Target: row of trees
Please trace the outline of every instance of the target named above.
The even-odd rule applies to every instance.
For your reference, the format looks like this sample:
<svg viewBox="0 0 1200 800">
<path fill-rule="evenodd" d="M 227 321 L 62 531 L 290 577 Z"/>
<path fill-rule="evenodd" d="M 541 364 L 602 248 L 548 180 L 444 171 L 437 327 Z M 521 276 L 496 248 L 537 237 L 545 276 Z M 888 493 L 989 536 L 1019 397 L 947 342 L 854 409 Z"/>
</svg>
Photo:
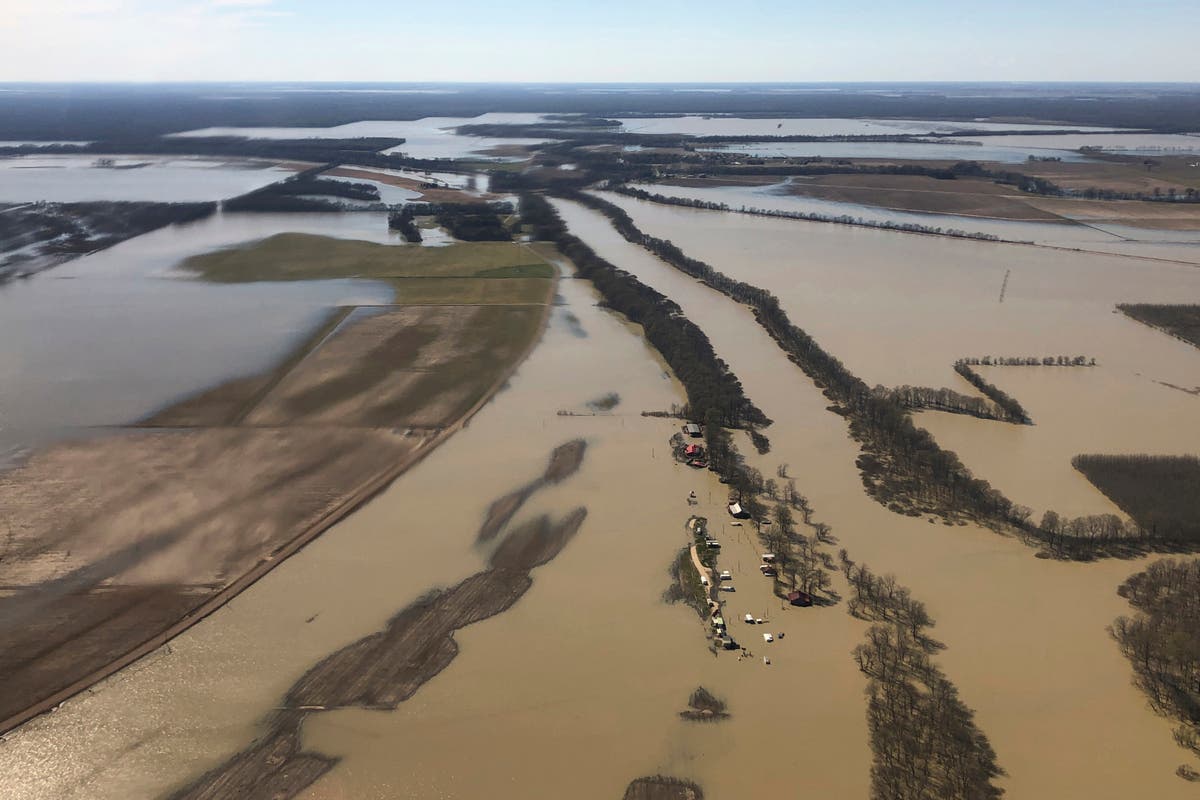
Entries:
<svg viewBox="0 0 1200 800">
<path fill-rule="evenodd" d="M 956 688 L 930 657 L 941 646 L 924 632 L 934 624 L 923 604 L 916 600 L 890 576 L 875 576 L 866 566 L 856 567 L 842 550 L 842 568 L 852 588 L 851 614 L 876 623 L 867 632 L 866 640 L 853 651 L 860 670 L 868 676 L 868 728 L 873 757 L 871 773 L 872 797 L 911 800 L 986 800 L 1004 795 L 994 781 L 1005 774 L 986 735 L 975 724 L 973 711 L 960 699 Z"/>
<path fill-rule="evenodd" d="M 981 357 L 969 357 L 960 359 L 955 362 L 956 367 L 961 364 L 971 366 L 1096 366 L 1096 359 L 1080 355 L 1074 356 L 1059 355 L 1038 357 L 1034 356 L 1004 357 L 985 356 Z"/>
<path fill-rule="evenodd" d="M 521 196 L 520 209 L 522 221 L 531 227 L 535 239 L 557 243 L 560 251 L 575 264 L 579 276 L 591 281 L 601 295 L 605 304 L 642 327 L 647 341 L 659 351 L 683 385 L 688 397 L 688 414 L 694 418 L 709 420 L 732 427 L 766 425 L 771 422 L 745 394 L 742 385 L 725 362 L 717 357 L 707 337 L 699 327 L 682 315 L 678 305 L 636 278 L 601 258 L 586 244 L 570 233 L 547 199 L 541 195 L 526 193 Z"/>
<path fill-rule="evenodd" d="M 1122 652 L 1129 659 L 1134 671 L 1134 682 L 1146 695 L 1156 711 L 1179 722 L 1174 734 L 1176 742 L 1196 757 L 1200 757 L 1200 561 L 1165 559 L 1153 563 L 1145 570 L 1130 577 L 1119 588 L 1119 594 L 1127 599 L 1136 612 L 1132 617 L 1119 617 L 1109 629 Z M 1185 777 L 1193 777 L 1196 771 L 1181 766 L 1180 774 Z"/>
<path fill-rule="evenodd" d="M 858 463 L 867 492 L 897 513 L 931 513 L 950 518 L 959 513 L 989 526 L 1015 529 L 1064 557 L 1087 558 L 1100 554 L 1123 555 L 1154 547 L 1200 542 L 1200 493 L 1194 491 L 1200 480 L 1196 459 L 1161 457 L 1079 457 L 1072 463 L 1138 523 L 1115 525 L 1105 514 L 1066 520 L 1054 515 L 1035 525 L 1028 507 L 1014 503 L 983 479 L 974 476 L 953 451 L 942 449 L 927 431 L 916 426 L 899 396 L 873 391 L 803 330 L 793 324 L 775 296 L 766 290 L 726 276 L 705 263 L 684 255 L 673 243 L 643 234 L 623 209 L 594 195 L 573 191 L 564 196 L 602 212 L 628 241 L 645 247 L 676 268 L 752 309 L 758 322 L 798 366 L 821 388 L 836 410 L 849 420 L 851 434 L 863 448 Z M 1029 419 L 1018 404 L 1004 412 Z"/>
<path fill-rule="evenodd" d="M 895 510 L 908 513 L 966 514 L 986 523 L 1006 525 L 1020 522 L 1012 513 L 1015 505 L 984 480 L 974 477 L 953 452 L 942 450 L 928 432 L 916 426 L 904 405 L 895 398 L 878 395 L 804 331 L 792 323 L 776 297 L 768 291 L 727 276 L 704 263 L 686 256 L 673 243 L 643 234 L 624 210 L 596 196 L 574 191 L 565 195 L 606 215 L 627 240 L 645 247 L 673 266 L 753 309 L 757 320 L 787 354 L 818 385 L 850 423 L 851 435 L 862 444 L 864 454 L 858 461 L 868 493 Z"/>
<path fill-rule="evenodd" d="M 1012 421 L 1007 414 L 994 403 L 986 399 L 973 395 L 967 395 L 948 388 L 937 388 L 913 386 L 906 385 L 892 388 L 877 385 L 873 391 L 878 395 L 891 398 L 911 410 L 927 409 L 968 415 L 980 418 L 1001 421 Z"/>
<path fill-rule="evenodd" d="M 829 223 L 896 231 L 989 241 L 1006 241 L 995 235 L 958 229 L 904 222 L 870 220 L 849 215 L 832 215 L 813 212 L 790 211 L 742 206 L 736 209 L 724 203 L 687 198 L 667 196 L 623 185 L 609 187 L 612 191 L 640 199 L 664 204 L 718 211 L 731 211 L 760 216 Z"/>
<path fill-rule="evenodd" d="M 985 379 L 962 360 L 954 364 L 954 370 L 993 402 L 1003 413 L 1008 420 L 1014 422 L 1022 424 L 1032 424 L 1032 420 L 1021 404 L 1014 398 Z"/>
</svg>

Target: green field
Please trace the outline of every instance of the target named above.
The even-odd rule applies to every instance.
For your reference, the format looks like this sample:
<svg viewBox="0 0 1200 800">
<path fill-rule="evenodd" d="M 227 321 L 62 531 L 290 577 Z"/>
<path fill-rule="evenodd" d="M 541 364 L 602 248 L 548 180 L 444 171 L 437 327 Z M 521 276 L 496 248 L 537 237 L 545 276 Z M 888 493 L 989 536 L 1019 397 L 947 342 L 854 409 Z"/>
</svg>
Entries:
<svg viewBox="0 0 1200 800">
<path fill-rule="evenodd" d="M 181 266 L 208 281 L 227 283 L 355 278 L 371 279 L 459 277 L 470 278 L 553 277 L 553 268 L 526 247 L 508 242 L 458 242 L 444 246 L 387 245 L 298 233 L 283 233 L 246 245 L 190 257 Z"/>
</svg>

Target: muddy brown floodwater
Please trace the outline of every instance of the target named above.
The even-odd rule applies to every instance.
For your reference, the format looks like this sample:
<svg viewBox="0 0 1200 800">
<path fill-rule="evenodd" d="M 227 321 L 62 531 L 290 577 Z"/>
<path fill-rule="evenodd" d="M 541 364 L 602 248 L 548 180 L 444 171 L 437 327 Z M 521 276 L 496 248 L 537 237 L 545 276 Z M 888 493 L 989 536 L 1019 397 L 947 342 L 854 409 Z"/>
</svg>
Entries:
<svg viewBox="0 0 1200 800">
<path fill-rule="evenodd" d="M 634 329 L 598 307 L 588 285 L 567 279 L 545 339 L 497 396 L 461 431 L 391 487 L 219 611 L 149 657 L 13 733 L 0 749 L 6 781 L 0 795 L 24 798 L 117 798 L 163 796 L 178 791 L 275 730 L 272 723 L 291 687 L 327 656 L 387 627 L 390 619 L 434 588 L 453 586 L 486 568 L 489 548 L 477 548 L 476 537 L 491 502 L 547 473 L 548 455 L 564 442 L 585 439 L 588 448 L 575 474 L 539 489 L 511 518 L 513 530 L 585 505 L 589 513 L 574 539 L 553 562 L 533 571 L 533 586 L 507 612 L 456 631 L 458 657 L 394 711 L 351 709 L 322 713 L 306 722 L 296 746 L 337 762 L 302 797 L 555 796 L 618 798 L 636 777 L 665 774 L 764 793 L 794 786 L 795 772 L 772 767 L 794 758 L 792 742 L 780 737 L 775 699 L 787 689 L 783 673 L 712 655 L 694 611 L 661 603 L 668 567 L 683 544 L 689 490 L 702 495 L 702 512 L 717 520 L 725 498 L 716 482 L 674 463 L 667 444 L 676 423 L 639 414 L 682 402 L 683 394 Z M 858 676 L 850 672 L 848 689 L 824 704 L 842 718 L 856 763 L 832 787 L 819 772 L 804 784 L 865 794 L 868 758 Z M 681 705 L 698 684 L 730 702 L 731 718 L 719 725 L 697 725 L 678 718 Z M 618 412 L 589 415 L 587 401 L 617 390 L 623 399 Z M 770 593 L 764 583 L 745 586 L 747 600 L 765 614 Z M 560 452 L 549 472 L 564 476 L 573 456 Z M 845 655 L 858 639 L 853 631 L 830 646 Z M 741 560 L 750 571 L 755 546 L 747 541 Z M 275 741 L 285 755 L 293 741 Z"/>
<path fill-rule="evenodd" d="M 920 422 L 972 469 L 1017 502 L 1041 511 L 1051 508 L 1065 515 L 1120 512 L 1069 465 L 1071 457 L 1082 452 L 1180 454 L 1200 451 L 1200 425 L 1180 424 L 1198 413 L 1197 399 L 1163 385 L 1193 386 L 1200 371 L 1200 352 L 1115 312 L 1119 302 L 1194 302 L 1200 299 L 1200 268 L 1109 255 L 1081 254 L 1033 247 L 893 233 L 666 206 L 609 194 L 604 197 L 626 209 L 645 233 L 667 239 L 726 274 L 774 292 L 792 320 L 869 384 L 932 386 L 974 391 L 951 367 L 961 357 L 1085 355 L 1098 361 L 1096 368 L 994 367 L 980 373 L 1027 407 L 1036 425 L 1014 426 L 937 412 L 921 413 Z"/>
<path fill-rule="evenodd" d="M 565 202 L 558 206 L 573 231 L 608 258 L 679 302 L 688 317 L 701 321 L 718 354 L 733 366 L 749 394 L 775 422 L 770 431 L 773 447 L 769 457 L 748 457 L 768 475 L 783 462 L 817 512 L 817 520 L 831 525 L 838 544 L 879 572 L 891 572 L 925 602 L 938 625 L 931 633 L 948 646 L 936 658 L 992 743 L 1008 776 L 1000 782 L 1012 797 L 1189 798 L 1194 790 L 1173 774 L 1182 756 L 1172 739 L 1170 722 L 1154 715 L 1130 681 L 1132 674 L 1105 629 L 1126 608 L 1114 589 L 1145 560 L 1079 564 L 1037 560 L 1026 544 L 971 525 L 949 526 L 893 514 L 864 495 L 854 462 L 859 449 L 847 436 L 844 421 L 826 410 L 828 401 L 786 358 L 748 312 L 622 239 L 598 213 Z M 836 786 L 835 796 L 865 796 L 865 792 L 834 781 L 866 772 L 860 745 L 827 705 L 850 703 L 838 689 L 851 682 L 855 668 L 842 641 L 862 635 L 863 627 L 840 608 L 787 612 L 788 638 L 771 646 L 772 677 L 787 673 L 787 696 L 776 700 L 778 716 L 794 708 L 794 718 L 775 723 L 793 737 L 794 753 L 804 753 L 796 786 Z M 728 268 L 681 227 L 668 234 L 688 254 Z M 728 701 L 732 720 L 706 729 L 731 730 L 742 721 L 744 699 L 721 684 L 712 685 Z M 753 238 L 742 242 L 742 278 L 755 283 Z M 630 204 L 636 222 L 651 234 L 666 235 L 652 223 L 654 215 Z M 793 229 L 792 250 L 805 251 L 809 225 Z M 703 769 L 701 785 L 714 797 L 718 781 Z M 882 255 L 880 241 L 857 253 L 864 260 Z M 804 736 L 809 724 L 822 731 L 819 737 Z M 785 652 L 801 644 L 803 659 Z M 793 319 L 804 326 L 807 318 L 793 312 Z"/>
<path fill-rule="evenodd" d="M 493 544 L 476 542 L 493 502 L 546 475 L 548 455 L 566 441 L 587 441 L 577 472 L 526 497 L 491 541 L 519 529 L 532 536 L 581 506 L 588 512 L 576 535 L 551 562 L 533 570 L 530 588 L 505 612 L 454 631 L 457 656 L 394 710 L 350 708 L 310 715 L 295 740 L 276 741 L 284 757 L 293 746 L 327 759 L 303 767 L 324 773 L 298 796 L 307 800 L 426 798 L 619 798 L 642 777 L 664 775 L 697 783 L 708 797 L 816 796 L 866 798 L 870 766 L 863 678 L 850 655 L 867 629 L 839 604 L 808 609 L 783 608 L 757 570 L 760 547 L 747 527 L 729 525 L 723 487 L 709 474 L 675 464 L 666 445 L 676 422 L 639 415 L 683 401 L 681 389 L 638 336 L 641 332 L 595 306 L 596 296 L 585 283 L 563 280 L 562 301 L 540 346 L 472 422 L 379 496 L 171 645 L 15 732 L 0 747 L 3 797 L 82 800 L 170 795 L 271 734 L 292 687 L 326 658 L 375 634 L 432 590 L 455 586 L 488 568 Z M 1167 722 L 1149 712 L 1105 626 L 1127 608 L 1114 589 L 1141 562 L 1061 563 L 1035 559 L 1026 545 L 973 526 L 951 527 L 893 514 L 865 496 L 854 463 L 858 450 L 820 392 L 783 355 L 746 311 L 625 242 L 597 214 L 569 204 L 561 207 L 572 229 L 603 255 L 675 299 L 705 330 L 773 424 L 771 454 L 748 458 L 770 476 L 782 462 L 851 556 L 911 587 L 939 623 L 931 633 L 949 646 L 936 658 L 995 747 L 1011 797 L 1185 798 L 1193 789 L 1172 774 L 1180 759 Z M 751 612 L 767 621 L 762 629 L 734 621 L 731 631 L 756 657 L 744 660 L 710 652 L 702 624 L 688 607 L 661 603 L 669 566 L 688 539 L 683 526 L 691 512 L 708 516 L 736 591 L 723 594 L 731 621 Z M 845 229 L 849 237 L 823 245 L 853 260 L 894 259 L 898 242 L 935 239 Z M 726 702 L 729 719 L 698 725 L 678 715 L 697 685 Z M 754 228 L 736 247 L 747 280 L 764 283 L 771 266 Z M 714 245 L 684 226 L 670 235 L 686 252 L 733 273 Z M 793 256 L 817 249 L 812 226 L 794 226 L 774 234 Z M 812 332 L 844 359 L 887 358 L 839 351 L 836 325 Z M 617 391 L 622 403 L 612 413 L 589 414 L 587 401 Z M 792 275 L 795 285 L 819 298 L 833 285 Z M 964 243 L 958 257 L 968 262 L 990 244 Z M 661 236 L 650 217 L 635 208 L 638 224 Z M 941 354 L 926 363 L 953 375 Z M 798 324 L 809 326 L 807 313 L 788 307 Z"/>
</svg>

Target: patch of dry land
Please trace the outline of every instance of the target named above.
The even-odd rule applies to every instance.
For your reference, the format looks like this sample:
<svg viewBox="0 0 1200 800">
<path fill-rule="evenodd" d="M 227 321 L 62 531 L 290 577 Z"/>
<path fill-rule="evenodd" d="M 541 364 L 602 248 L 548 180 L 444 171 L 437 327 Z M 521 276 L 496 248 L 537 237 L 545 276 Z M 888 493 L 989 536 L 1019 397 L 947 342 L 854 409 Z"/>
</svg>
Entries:
<svg viewBox="0 0 1200 800">
<path fill-rule="evenodd" d="M 792 193 L 826 200 L 878 206 L 895 210 L 975 216 L 1012 220 L 1049 222 L 1064 221 L 1059 215 L 1039 208 L 1028 202 L 1029 195 L 1022 194 L 1013 187 L 1001 185 L 988 180 L 964 178 L 941 180 L 925 176 L 909 175 L 869 175 L 831 175 L 795 179 L 788 187 Z"/>
<path fill-rule="evenodd" d="M 454 244 L 443 247 L 386 246 L 301 235 L 286 235 L 193 259 L 184 265 L 205 279 L 226 281 L 314 279 L 352 276 L 385 279 L 398 286 L 399 304 L 335 310 L 325 324 L 270 372 L 231 381 L 160 412 L 135 431 L 52 446 L 0 477 L 0 677 L 0 729 L 9 729 L 139 657 L 215 609 L 397 477 L 460 426 L 502 384 L 539 338 L 554 287 L 554 269 L 525 248 L 509 243 Z M 407 280 L 426 281 L 418 297 L 433 304 L 405 303 Z M 468 302 L 453 302 L 459 289 Z"/>
</svg>

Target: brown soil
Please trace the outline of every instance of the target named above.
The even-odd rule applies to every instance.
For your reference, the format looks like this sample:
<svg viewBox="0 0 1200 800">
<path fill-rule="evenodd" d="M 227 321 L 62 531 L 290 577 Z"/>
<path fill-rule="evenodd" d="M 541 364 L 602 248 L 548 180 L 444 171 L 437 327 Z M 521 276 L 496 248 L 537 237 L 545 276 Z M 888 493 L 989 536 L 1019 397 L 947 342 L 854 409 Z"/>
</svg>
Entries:
<svg viewBox="0 0 1200 800">
<path fill-rule="evenodd" d="M 1021 165 L 1018 170 L 1029 175 L 1045 178 L 1067 189 L 1099 188 L 1122 192 L 1143 192 L 1149 194 L 1158 189 L 1165 193 L 1170 189 L 1200 188 L 1200 168 L 1189 166 L 1199 160 L 1197 156 L 1165 155 L 1131 156 L 1107 154 L 1085 162 L 1039 162 Z M 1152 162 L 1147 168 L 1146 161 Z"/>
<path fill-rule="evenodd" d="M 704 795 L 699 786 L 691 782 L 675 778 L 660 775 L 656 776 L 639 778 L 630 783 L 623 796 L 623 800 L 703 800 Z"/>
<path fill-rule="evenodd" d="M 153 650 L 225 602 L 391 482 L 461 425 L 502 383 L 537 340 L 548 306 L 409 306 L 350 317 L 331 335 L 326 335 L 343 317 L 335 313 L 325 328 L 271 373 L 235 380 L 152 417 L 154 426 L 213 425 L 179 430 L 132 433 L 59 445 L 34 454 L 25 465 L 0 475 L 0 679 L 9 690 L 0 695 L 0 731 L 12 728 Z M 572 536 L 581 519 L 562 529 L 551 525 L 512 554 L 554 553 L 555 537 Z"/>
<path fill-rule="evenodd" d="M 794 194 L 835 201 L 878 206 L 896 210 L 976 216 L 1013 220 L 1063 221 L 1058 215 L 1033 206 L 1014 190 L 988 181 L 967 179 L 939 180 L 922 176 L 862 175 L 831 175 L 791 182 L 789 189 Z"/>
<path fill-rule="evenodd" d="M 1119 224 L 1163 230 L 1200 230 L 1200 204 L 1129 200 L 1117 201 L 1031 197 L 1028 202 L 1045 211 L 1086 222 Z"/>
<path fill-rule="evenodd" d="M 492 540 L 532 495 L 545 485 L 557 483 L 574 474 L 581 464 L 586 447 L 585 440 L 572 440 L 556 448 L 553 452 L 547 467 L 542 476 L 528 484 L 494 501 L 489 507 L 483 524 L 477 533 L 476 542 L 484 542 Z"/>
<path fill-rule="evenodd" d="M 0 695 L 0 719 L 8 720 L 29 707 L 64 690 L 170 627 L 257 566 L 270 563 L 291 540 L 329 524 L 359 488 L 381 474 L 409 466 L 421 452 L 422 438 L 405 439 L 382 431 L 226 429 L 134 434 L 65 444 L 35 454 L 25 465 L 0 476 L 3 542 L 0 581 L 5 595 L 0 613 L 0 675 L 9 690 Z"/>
<path fill-rule="evenodd" d="M 549 483 L 557 483 L 575 474 L 581 465 L 586 449 L 586 440 L 576 439 L 559 446 L 553 451 L 550 461 L 542 478 Z"/>
<path fill-rule="evenodd" d="M 531 569 L 553 559 L 578 531 L 587 515 L 586 508 L 578 508 L 556 523 L 552 523 L 548 516 L 543 515 L 513 530 L 501 543 L 493 553 L 490 562 L 495 569 Z"/>
<path fill-rule="evenodd" d="M 541 306 L 400 306 L 368 315 L 358 315 L 291 370 L 246 417 L 246 424 L 256 426 L 296 424 L 378 427 L 438 428 L 448 424 L 477 402 L 526 346 L 541 322 Z"/>
</svg>

